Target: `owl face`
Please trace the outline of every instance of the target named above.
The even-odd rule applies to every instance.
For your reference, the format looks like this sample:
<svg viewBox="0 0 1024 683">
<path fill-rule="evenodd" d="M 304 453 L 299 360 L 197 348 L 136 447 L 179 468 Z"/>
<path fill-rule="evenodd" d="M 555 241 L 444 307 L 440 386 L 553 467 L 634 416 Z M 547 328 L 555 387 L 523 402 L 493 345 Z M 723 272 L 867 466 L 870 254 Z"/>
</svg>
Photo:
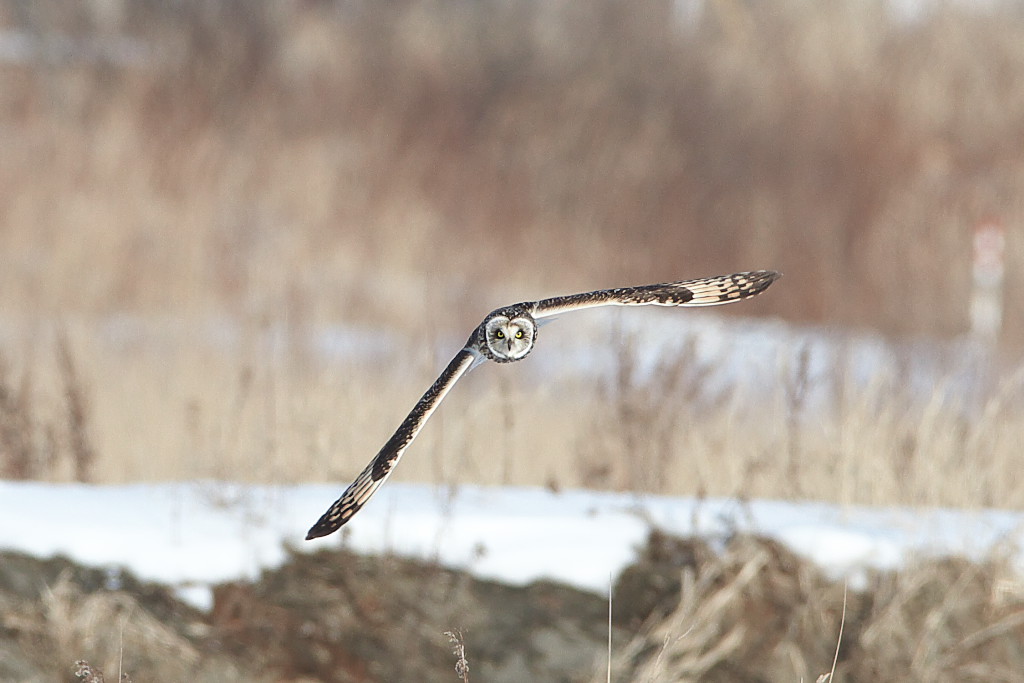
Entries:
<svg viewBox="0 0 1024 683">
<path fill-rule="evenodd" d="M 483 327 L 484 345 L 491 359 L 497 362 L 510 362 L 520 360 L 530 353 L 535 343 L 537 326 L 532 317 L 527 314 L 509 315 L 499 312 L 494 312 L 485 322 Z"/>
</svg>

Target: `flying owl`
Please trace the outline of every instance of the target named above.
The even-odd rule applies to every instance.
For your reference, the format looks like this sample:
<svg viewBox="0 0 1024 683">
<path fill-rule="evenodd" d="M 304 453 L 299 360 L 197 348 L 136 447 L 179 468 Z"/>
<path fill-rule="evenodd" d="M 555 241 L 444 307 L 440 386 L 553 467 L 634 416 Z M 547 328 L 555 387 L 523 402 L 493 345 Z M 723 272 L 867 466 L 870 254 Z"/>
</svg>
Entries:
<svg viewBox="0 0 1024 683">
<path fill-rule="evenodd" d="M 778 272 L 763 270 L 660 284 L 602 290 L 515 304 L 492 311 L 471 334 L 468 340 L 373 459 L 307 533 L 306 540 L 325 536 L 337 530 L 356 514 L 389 476 L 400 458 L 445 396 L 460 378 L 478 365 L 488 360 L 503 363 L 520 361 L 532 351 L 537 339 L 539 320 L 563 313 L 597 306 L 612 305 L 709 306 L 730 303 L 758 295 L 782 275 Z"/>
</svg>

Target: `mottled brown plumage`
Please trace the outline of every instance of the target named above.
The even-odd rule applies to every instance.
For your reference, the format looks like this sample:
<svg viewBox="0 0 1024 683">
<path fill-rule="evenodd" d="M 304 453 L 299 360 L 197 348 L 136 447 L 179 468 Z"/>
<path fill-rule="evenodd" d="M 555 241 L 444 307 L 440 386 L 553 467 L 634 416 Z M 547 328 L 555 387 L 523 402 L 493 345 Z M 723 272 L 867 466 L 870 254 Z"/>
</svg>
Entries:
<svg viewBox="0 0 1024 683">
<path fill-rule="evenodd" d="M 515 304 L 492 311 L 471 334 L 464 348 L 460 350 L 369 464 L 308 532 L 307 540 L 327 535 L 341 527 L 361 508 L 392 472 L 396 464 L 443 398 L 459 379 L 475 366 L 487 360 L 503 363 L 519 361 L 531 352 L 536 342 L 539 319 L 574 310 L 605 305 L 709 306 L 729 303 L 758 295 L 781 275 L 773 271 L 755 271 L 637 287 L 609 289 Z"/>
</svg>

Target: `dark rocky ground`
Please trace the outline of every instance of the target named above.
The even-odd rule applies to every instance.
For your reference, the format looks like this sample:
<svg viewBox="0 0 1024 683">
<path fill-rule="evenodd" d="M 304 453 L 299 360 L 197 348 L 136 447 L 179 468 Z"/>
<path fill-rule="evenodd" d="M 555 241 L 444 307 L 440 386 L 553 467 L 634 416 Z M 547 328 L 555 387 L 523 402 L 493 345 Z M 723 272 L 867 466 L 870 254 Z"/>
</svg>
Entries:
<svg viewBox="0 0 1024 683">
<path fill-rule="evenodd" d="M 281 568 L 266 572 L 256 581 L 218 585 L 209 614 L 180 603 L 169 588 L 141 582 L 126 573 L 79 566 L 63 558 L 40 559 L 10 552 L 0 553 L 0 680 L 16 682 L 75 681 L 76 660 L 86 660 L 110 682 L 129 671 L 133 681 L 461 681 L 446 631 L 461 632 L 470 668 L 466 680 L 496 683 L 531 681 L 605 681 L 608 605 L 606 598 L 548 582 L 513 588 L 429 563 L 394 557 L 363 557 L 342 550 L 293 554 Z M 844 587 L 771 540 L 742 536 L 710 542 L 652 533 L 636 561 L 615 581 L 613 607 L 614 681 L 814 681 L 830 669 L 838 642 L 837 681 L 1017 681 L 1024 670 L 1024 602 L 1020 581 L 1008 557 L 975 564 L 955 557 L 924 560 L 899 572 L 868 575 L 866 591 L 846 591 L 844 616 Z"/>
</svg>

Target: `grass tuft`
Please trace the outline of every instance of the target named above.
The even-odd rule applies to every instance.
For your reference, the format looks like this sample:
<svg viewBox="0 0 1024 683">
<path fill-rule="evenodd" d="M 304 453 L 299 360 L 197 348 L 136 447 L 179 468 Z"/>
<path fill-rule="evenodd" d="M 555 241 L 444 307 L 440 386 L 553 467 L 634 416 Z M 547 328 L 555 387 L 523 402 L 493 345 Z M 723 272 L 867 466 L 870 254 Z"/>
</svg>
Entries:
<svg viewBox="0 0 1024 683">
<path fill-rule="evenodd" d="M 105 678 L 102 671 L 93 667 L 85 660 L 79 660 L 75 662 L 75 668 L 74 675 L 84 683 L 105 683 Z M 121 673 L 117 679 L 122 683 L 132 683 L 132 679 L 128 673 Z"/>
<path fill-rule="evenodd" d="M 460 630 L 457 629 L 452 631 L 447 631 L 443 634 L 448 638 L 452 653 L 456 658 L 455 671 L 463 683 L 469 683 L 469 665 L 466 657 L 465 648 L 465 644 Z"/>
</svg>

